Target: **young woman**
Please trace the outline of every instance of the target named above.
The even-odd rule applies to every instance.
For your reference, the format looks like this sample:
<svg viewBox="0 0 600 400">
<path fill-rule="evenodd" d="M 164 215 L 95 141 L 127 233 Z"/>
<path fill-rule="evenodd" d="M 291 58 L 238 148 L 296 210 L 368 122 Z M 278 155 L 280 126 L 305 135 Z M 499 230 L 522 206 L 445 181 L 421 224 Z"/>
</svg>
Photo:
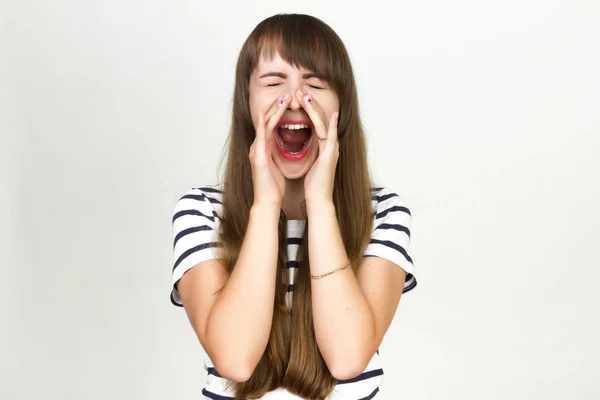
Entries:
<svg viewBox="0 0 600 400">
<path fill-rule="evenodd" d="M 170 297 L 174 305 L 183 306 L 206 354 L 207 382 L 202 394 L 211 399 L 381 399 L 379 388 L 383 375 L 378 350 L 397 308 L 401 294 L 416 287 L 412 260 L 408 253 L 411 214 L 399 196 L 387 188 L 373 185 L 369 175 L 365 139 L 360 121 L 356 87 L 349 57 L 341 40 L 329 26 L 312 16 L 276 15 L 261 22 L 247 38 L 238 59 L 226 168 L 222 183 L 191 188 L 176 204 L 173 220 L 174 244 L 173 289 Z"/>
</svg>

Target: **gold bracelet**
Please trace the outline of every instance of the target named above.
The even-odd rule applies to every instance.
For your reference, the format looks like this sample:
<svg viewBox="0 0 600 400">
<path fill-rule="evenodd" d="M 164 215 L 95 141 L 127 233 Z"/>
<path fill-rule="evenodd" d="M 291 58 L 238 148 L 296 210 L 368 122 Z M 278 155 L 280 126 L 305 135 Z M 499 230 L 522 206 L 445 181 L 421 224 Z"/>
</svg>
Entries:
<svg viewBox="0 0 600 400">
<path fill-rule="evenodd" d="M 311 273 L 311 278 L 314 279 L 320 279 L 327 276 L 340 271 L 346 268 L 351 264 L 350 260 L 348 260 L 348 262 L 344 265 L 341 267 L 337 269 L 321 275 L 312 275 Z"/>
</svg>

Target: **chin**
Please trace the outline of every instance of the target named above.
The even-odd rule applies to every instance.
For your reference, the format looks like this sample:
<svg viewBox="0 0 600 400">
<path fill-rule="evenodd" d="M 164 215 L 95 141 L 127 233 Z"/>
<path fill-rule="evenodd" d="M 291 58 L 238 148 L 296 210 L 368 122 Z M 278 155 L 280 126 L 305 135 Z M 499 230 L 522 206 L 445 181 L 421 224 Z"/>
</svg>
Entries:
<svg viewBox="0 0 600 400">
<path fill-rule="evenodd" d="M 318 155 L 318 151 L 316 147 L 311 147 L 305 157 L 298 161 L 291 161 L 286 159 L 279 150 L 276 143 L 273 143 L 273 149 L 278 152 L 273 158 L 275 164 L 278 168 L 285 179 L 290 180 L 294 180 L 303 179 L 310 170 Z"/>
<path fill-rule="evenodd" d="M 306 175 L 310 169 L 314 161 L 300 164 L 291 163 L 287 161 L 283 160 L 276 160 L 275 163 L 279 169 L 281 173 L 286 180 L 294 180 L 303 179 Z"/>
</svg>

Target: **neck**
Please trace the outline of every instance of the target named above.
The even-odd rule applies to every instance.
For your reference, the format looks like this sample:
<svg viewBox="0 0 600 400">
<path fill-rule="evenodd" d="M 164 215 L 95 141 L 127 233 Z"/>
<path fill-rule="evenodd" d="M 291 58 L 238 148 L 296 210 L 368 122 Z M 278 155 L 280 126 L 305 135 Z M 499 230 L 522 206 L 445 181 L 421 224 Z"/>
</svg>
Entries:
<svg viewBox="0 0 600 400">
<path fill-rule="evenodd" d="M 301 179 L 287 180 L 286 181 L 285 191 L 282 203 L 282 208 L 288 220 L 298 220 L 307 219 L 301 207 L 304 200 L 304 178 L 299 178 Z"/>
</svg>

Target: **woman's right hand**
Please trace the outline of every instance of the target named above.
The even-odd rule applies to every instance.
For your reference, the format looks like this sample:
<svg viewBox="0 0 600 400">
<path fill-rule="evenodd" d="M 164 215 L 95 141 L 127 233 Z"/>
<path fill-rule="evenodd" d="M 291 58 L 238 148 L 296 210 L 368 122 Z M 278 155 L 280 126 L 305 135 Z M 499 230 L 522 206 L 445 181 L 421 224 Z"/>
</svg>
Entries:
<svg viewBox="0 0 600 400">
<path fill-rule="evenodd" d="M 272 159 L 272 142 L 271 137 L 278 122 L 285 111 L 291 99 L 290 94 L 277 99 L 270 108 L 266 115 L 261 111 L 258 115 L 256 130 L 256 136 L 254 141 L 250 148 L 249 157 L 252 170 L 252 175 L 254 191 L 254 205 L 276 205 L 281 206 L 282 201 L 285 190 L 285 179 Z"/>
</svg>

